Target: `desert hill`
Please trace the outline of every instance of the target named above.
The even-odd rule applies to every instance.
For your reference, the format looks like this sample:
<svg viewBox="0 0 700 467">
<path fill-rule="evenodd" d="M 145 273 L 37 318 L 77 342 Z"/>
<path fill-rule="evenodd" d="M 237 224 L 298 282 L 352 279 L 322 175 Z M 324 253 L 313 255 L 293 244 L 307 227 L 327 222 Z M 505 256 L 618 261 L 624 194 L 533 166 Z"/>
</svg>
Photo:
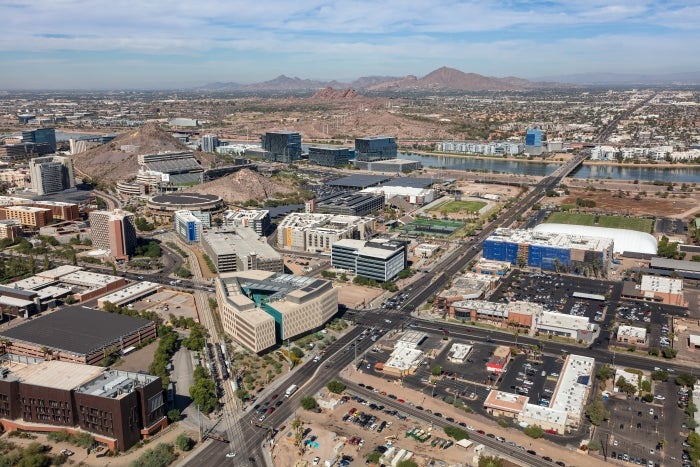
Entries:
<svg viewBox="0 0 700 467">
<path fill-rule="evenodd" d="M 148 123 L 142 127 L 130 132 L 122 134 L 109 143 L 92 149 L 83 153 L 72 156 L 77 174 L 81 176 L 85 175 L 102 180 L 107 183 L 111 183 L 122 180 L 126 180 L 136 175 L 138 171 L 138 154 L 144 154 L 171 151 L 182 151 L 188 148 L 155 123 Z M 201 154 L 197 153 L 197 157 L 204 166 L 208 166 L 207 161 L 202 160 Z M 122 146 L 130 146 L 133 150 L 122 150 Z"/>
<path fill-rule="evenodd" d="M 197 186 L 187 190 L 198 193 L 213 194 L 220 196 L 228 203 L 235 204 L 239 204 L 251 199 L 261 201 L 267 198 L 277 198 L 296 191 L 294 184 L 290 181 L 285 180 L 278 177 L 272 178 L 266 177 L 256 172 L 249 169 L 244 169 L 230 175 Z"/>
</svg>

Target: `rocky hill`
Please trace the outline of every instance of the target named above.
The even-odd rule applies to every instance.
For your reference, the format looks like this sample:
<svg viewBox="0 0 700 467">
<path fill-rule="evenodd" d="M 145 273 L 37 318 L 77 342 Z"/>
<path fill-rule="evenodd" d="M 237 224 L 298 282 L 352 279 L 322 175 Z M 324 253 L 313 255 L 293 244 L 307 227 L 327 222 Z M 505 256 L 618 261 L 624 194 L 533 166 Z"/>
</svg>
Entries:
<svg viewBox="0 0 700 467">
<path fill-rule="evenodd" d="M 223 91 L 242 91 L 246 92 L 259 91 L 313 91 L 329 87 L 336 88 L 348 88 L 369 91 L 397 91 L 408 90 L 416 92 L 433 90 L 476 91 L 523 90 L 537 88 L 560 88 L 567 85 L 554 82 L 534 82 L 515 77 L 507 77 L 501 78 L 484 76 L 476 73 L 466 73 L 456 69 L 447 67 L 441 67 L 421 78 L 411 75 L 404 77 L 376 76 L 363 77 L 345 84 L 334 81 L 327 82 L 296 77 L 292 78 L 282 75 L 274 79 L 265 82 L 242 85 L 235 83 L 211 83 L 198 89 L 202 90 Z"/>
<path fill-rule="evenodd" d="M 137 155 L 162 151 L 175 151 L 188 150 L 185 146 L 156 124 L 148 123 L 142 127 L 129 133 L 124 133 L 105 145 L 99 146 L 83 153 L 72 156 L 76 171 L 78 176 L 88 176 L 99 179 L 107 183 L 113 183 L 120 180 L 125 180 L 136 175 L 138 168 Z M 126 151 L 121 147 L 128 147 Z"/>
<path fill-rule="evenodd" d="M 243 170 L 219 179 L 199 185 L 188 190 L 199 193 L 214 194 L 221 196 L 227 203 L 236 204 L 240 204 L 250 199 L 261 201 L 267 198 L 278 198 L 296 191 L 294 184 L 290 181 L 282 179 L 278 177 L 272 178 L 263 176 L 257 172 L 247 169 Z"/>
<path fill-rule="evenodd" d="M 337 90 L 330 86 L 328 86 L 318 91 L 311 96 L 311 99 L 319 99 L 323 100 L 338 99 L 352 99 L 358 96 L 358 94 L 355 90 L 351 88 L 339 89 Z"/>
</svg>

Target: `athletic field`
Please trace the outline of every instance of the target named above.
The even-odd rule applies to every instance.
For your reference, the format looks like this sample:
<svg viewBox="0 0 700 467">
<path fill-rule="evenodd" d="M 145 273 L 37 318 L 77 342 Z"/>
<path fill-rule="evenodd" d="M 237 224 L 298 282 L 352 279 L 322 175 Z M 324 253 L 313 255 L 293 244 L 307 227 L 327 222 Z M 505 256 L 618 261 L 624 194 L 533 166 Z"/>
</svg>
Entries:
<svg viewBox="0 0 700 467">
<path fill-rule="evenodd" d="M 645 218 L 618 216 L 610 216 L 564 212 L 554 212 L 546 220 L 547 223 L 556 223 L 576 225 L 596 226 L 632 230 L 650 233 L 653 226 L 653 220 Z"/>
<path fill-rule="evenodd" d="M 435 207 L 429 210 L 431 212 L 443 212 L 447 213 L 470 212 L 477 212 L 488 204 L 482 201 L 456 200 L 452 200 Z"/>
</svg>

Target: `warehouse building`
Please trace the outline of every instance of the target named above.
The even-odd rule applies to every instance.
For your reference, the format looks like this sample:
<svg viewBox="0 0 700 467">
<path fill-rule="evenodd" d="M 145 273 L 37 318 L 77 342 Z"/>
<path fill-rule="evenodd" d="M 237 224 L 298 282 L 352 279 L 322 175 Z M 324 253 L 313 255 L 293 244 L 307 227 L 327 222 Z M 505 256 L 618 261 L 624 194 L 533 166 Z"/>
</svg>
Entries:
<svg viewBox="0 0 700 467">
<path fill-rule="evenodd" d="M 139 281 L 141 282 L 136 282 L 124 288 L 103 296 L 98 299 L 98 307 L 105 309 L 104 308 L 106 302 L 116 306 L 127 306 L 132 303 L 159 292 L 164 288 L 161 284 L 145 281 Z"/>
<path fill-rule="evenodd" d="M 225 272 L 246 271 L 253 269 L 277 272 L 284 272 L 284 266 L 282 256 L 267 243 L 265 237 L 260 237 L 251 227 L 223 227 L 219 229 L 209 231 L 202 235 L 202 247 L 214 263 L 219 273 Z"/>
<path fill-rule="evenodd" d="M 267 350 L 284 341 L 321 327 L 338 312 L 338 290 L 333 287 L 331 281 L 258 270 L 222 274 L 215 280 L 217 297 L 224 331 L 240 344 L 257 353 Z"/>
<path fill-rule="evenodd" d="M 371 187 L 361 190 L 360 193 L 365 193 L 380 194 L 384 196 L 387 201 L 392 198 L 398 197 L 414 205 L 422 205 L 432 202 L 435 198 L 435 190 L 431 189 L 411 187 L 381 185 L 383 186 Z"/>
<path fill-rule="evenodd" d="M 5 341 L 4 348 L 7 353 L 37 358 L 44 358 L 90 365 L 98 364 L 105 358 L 132 346 L 138 347 L 145 342 L 156 337 L 156 323 L 140 318 L 94 310 L 80 306 L 71 306 L 24 322 L 11 328 L 0 332 L 0 337 Z"/>
<path fill-rule="evenodd" d="M 289 213 L 277 227 L 277 247 L 298 251 L 315 252 L 330 252 L 333 244 L 342 239 L 368 239 L 375 230 L 376 224 L 375 218 L 343 215 L 304 213 Z"/>
<path fill-rule="evenodd" d="M 0 408 L 0 421 L 5 431 L 53 432 L 63 430 L 75 434 L 87 432 L 92 435 L 97 442 L 105 444 L 111 451 L 125 451 L 168 425 L 167 421 L 161 381 L 159 377 L 61 361 L 5 355 L 0 358 L 0 399 L 4 401 Z"/>
<path fill-rule="evenodd" d="M 394 279 L 398 273 L 407 267 L 407 250 L 406 243 L 398 240 L 378 239 L 368 241 L 349 239 L 344 239 L 332 244 L 331 261 L 334 268 L 351 272 L 356 275 L 384 282 Z"/>
<path fill-rule="evenodd" d="M 483 257 L 488 260 L 507 261 L 514 265 L 534 267 L 544 270 L 551 270 L 583 274 L 585 272 L 591 275 L 605 275 L 609 267 L 613 254 L 613 242 L 612 238 L 590 237 L 573 234 L 554 233 L 517 229 L 499 228 L 483 242 Z"/>
</svg>

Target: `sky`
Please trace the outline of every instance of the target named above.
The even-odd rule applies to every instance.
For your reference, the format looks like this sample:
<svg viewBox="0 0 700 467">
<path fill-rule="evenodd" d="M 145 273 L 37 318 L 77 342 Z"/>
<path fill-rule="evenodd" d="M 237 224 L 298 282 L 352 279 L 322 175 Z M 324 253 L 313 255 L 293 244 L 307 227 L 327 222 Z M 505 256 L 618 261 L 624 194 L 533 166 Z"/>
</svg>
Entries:
<svg viewBox="0 0 700 467">
<path fill-rule="evenodd" d="M 255 83 L 281 76 L 347 82 L 363 76 L 423 76 L 442 66 L 489 76 L 515 76 L 528 79 L 582 73 L 636 73 L 657 74 L 700 71 L 700 0 L 531 0 L 261 0 L 257 1 L 221 0 L 178 1 L 174 0 L 0 0 L 0 89 L 168 89 L 193 87 L 213 82 Z"/>
</svg>

